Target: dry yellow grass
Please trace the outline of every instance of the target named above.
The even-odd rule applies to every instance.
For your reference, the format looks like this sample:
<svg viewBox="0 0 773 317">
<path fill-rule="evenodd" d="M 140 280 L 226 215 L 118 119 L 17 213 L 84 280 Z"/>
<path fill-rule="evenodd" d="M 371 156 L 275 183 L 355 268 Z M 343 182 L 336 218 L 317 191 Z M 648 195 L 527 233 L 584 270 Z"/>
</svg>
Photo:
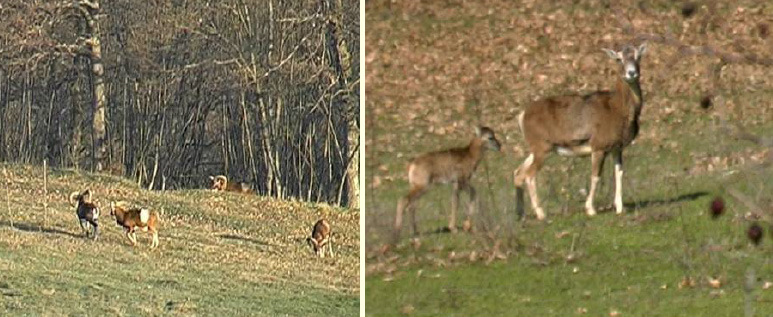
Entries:
<svg viewBox="0 0 773 317">
<path fill-rule="evenodd" d="M 52 171 L 48 178 L 48 197 L 43 197 L 42 168 L 26 166 L 7 166 L 10 179 L 6 200 L 6 186 L 0 187 L 0 279 L 0 292 L 7 301 L 0 314 L 62 314 L 157 315 L 165 311 L 186 315 L 357 315 L 359 303 L 359 212 L 300 202 L 279 201 L 254 195 L 249 196 L 200 190 L 156 192 L 139 189 L 135 184 L 116 177 L 64 171 Z M 138 247 L 132 247 L 108 212 L 109 201 L 124 200 L 153 208 L 161 213 L 160 244 L 156 250 L 149 249 L 150 235 L 138 231 Z M 68 193 L 89 188 L 103 209 L 100 218 L 101 235 L 97 241 L 86 240 L 81 233 L 74 210 L 67 202 Z M 316 259 L 305 242 L 314 222 L 321 217 L 328 219 L 333 227 L 336 258 Z M 44 213 L 43 202 L 48 201 L 48 213 Z"/>
</svg>

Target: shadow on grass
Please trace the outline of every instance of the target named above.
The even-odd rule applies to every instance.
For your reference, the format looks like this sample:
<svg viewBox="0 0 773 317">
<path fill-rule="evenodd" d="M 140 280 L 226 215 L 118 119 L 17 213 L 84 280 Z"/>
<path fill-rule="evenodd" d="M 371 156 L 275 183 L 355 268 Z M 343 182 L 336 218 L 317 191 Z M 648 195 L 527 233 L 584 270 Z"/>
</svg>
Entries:
<svg viewBox="0 0 773 317">
<path fill-rule="evenodd" d="M 451 229 L 447 226 L 443 226 L 438 228 L 427 230 L 429 231 L 423 231 L 419 230 L 419 235 L 414 235 L 409 229 L 409 234 L 411 238 L 418 237 L 425 235 L 434 235 L 452 233 Z M 458 234 L 462 234 L 467 233 L 464 231 L 462 226 L 456 226 L 456 233 Z"/>
<path fill-rule="evenodd" d="M 683 194 L 672 198 L 646 200 L 634 202 L 624 203 L 625 208 L 637 210 L 655 206 L 667 205 L 670 204 L 688 201 L 693 201 L 701 197 L 709 195 L 709 193 L 704 191 L 699 191 L 691 193 L 687 194 Z"/>
<path fill-rule="evenodd" d="M 624 207 L 629 210 L 638 210 L 650 207 L 666 205 L 688 201 L 693 201 L 701 197 L 709 195 L 709 193 L 704 191 L 700 191 L 691 193 L 684 194 L 671 198 L 646 200 L 624 203 Z M 444 226 L 442 227 L 423 232 L 419 232 L 421 236 L 426 234 L 431 235 L 451 233 L 450 227 Z M 600 212 L 614 211 L 614 206 L 609 205 L 596 209 Z M 464 232 L 460 226 L 457 226 L 457 232 Z"/>
<path fill-rule="evenodd" d="M 14 222 L 12 227 L 10 221 L 0 221 L 0 226 L 5 227 L 11 227 L 22 231 L 34 233 L 39 232 L 47 233 L 64 235 L 69 236 L 75 238 L 83 238 L 84 236 L 80 234 L 76 234 L 58 229 L 52 228 L 45 228 L 39 225 L 35 225 L 21 222 Z"/>
<path fill-rule="evenodd" d="M 255 244 L 262 246 L 271 247 L 275 247 L 269 243 L 258 240 L 237 235 L 229 234 L 221 234 L 217 236 L 223 239 L 234 240 L 252 243 Z"/>
</svg>

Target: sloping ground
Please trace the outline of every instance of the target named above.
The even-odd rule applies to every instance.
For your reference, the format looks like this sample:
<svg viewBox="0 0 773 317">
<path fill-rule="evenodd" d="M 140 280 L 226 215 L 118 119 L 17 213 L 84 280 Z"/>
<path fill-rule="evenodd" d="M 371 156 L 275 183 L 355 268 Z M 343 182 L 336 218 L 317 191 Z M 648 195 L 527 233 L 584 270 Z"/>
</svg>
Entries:
<svg viewBox="0 0 773 317">
<path fill-rule="evenodd" d="M 357 316 L 359 311 L 359 212 L 297 202 L 279 201 L 258 196 L 195 190 L 157 192 L 138 189 L 135 184 L 116 177 L 61 170 L 49 171 L 46 197 L 43 190 L 43 172 L 41 167 L 6 165 L 7 185 L 1 188 L 2 206 L 0 215 L 0 295 L 3 299 L 0 315 L 142 316 L 169 313 L 185 316 Z M 114 200 L 124 200 L 153 208 L 161 212 L 160 246 L 155 250 L 149 250 L 150 236 L 142 231 L 137 234 L 140 245 L 132 247 L 108 212 L 108 203 Z M 81 234 L 73 208 L 66 202 L 70 192 L 89 188 L 102 207 L 101 236 L 97 241 L 86 240 Z M 305 242 L 314 222 L 323 217 L 333 226 L 335 258 L 316 259 Z"/>
<path fill-rule="evenodd" d="M 515 119 L 524 104 L 541 96 L 610 88 L 618 69 L 600 48 L 617 48 L 633 39 L 622 30 L 614 9 L 620 9 L 638 31 L 665 34 L 687 45 L 709 45 L 722 51 L 771 57 L 773 14 L 769 5 L 754 1 L 698 2 L 690 16 L 679 1 L 449 1 L 436 2 L 384 1 L 369 2 L 366 11 L 366 157 L 366 315 L 371 316 L 489 316 L 740 316 L 747 305 L 759 313 L 773 311 L 773 270 L 769 262 L 772 242 L 769 227 L 773 209 L 773 169 L 759 166 L 771 150 L 732 138 L 719 119 L 740 124 L 752 132 L 769 136 L 773 130 L 771 67 L 733 63 L 724 66 L 716 87 L 709 79 L 717 58 L 682 54 L 675 47 L 650 41 L 641 66 L 645 103 L 639 138 L 626 150 L 623 194 L 627 213 L 619 216 L 607 211 L 591 219 L 582 213 L 589 179 L 589 159 L 551 157 L 537 179 L 548 222 L 536 221 L 527 201 L 527 221 L 515 221 L 512 171 L 525 159 L 523 140 Z M 429 190 L 416 207 L 422 237 L 411 241 L 406 223 L 401 242 L 395 248 L 385 248 L 398 199 L 407 192 L 406 161 L 422 152 L 466 144 L 476 123 L 492 127 L 503 144 L 502 153 L 488 153 L 473 180 L 483 207 L 474 220 L 482 229 L 476 234 L 449 234 L 438 230 L 447 223 L 451 194 L 448 186 Z M 611 165 L 608 160 L 596 206 L 603 207 L 612 203 Z M 761 223 L 766 233 L 761 246 L 752 246 L 744 234 L 752 221 Z M 726 215 L 713 220 L 708 214 L 708 204 L 716 195 L 726 199 Z M 744 287 L 747 271 L 756 275 L 748 293 Z M 728 102 L 712 104 L 702 98 L 720 96 Z M 738 199 L 730 193 L 742 193 L 749 199 Z"/>
</svg>

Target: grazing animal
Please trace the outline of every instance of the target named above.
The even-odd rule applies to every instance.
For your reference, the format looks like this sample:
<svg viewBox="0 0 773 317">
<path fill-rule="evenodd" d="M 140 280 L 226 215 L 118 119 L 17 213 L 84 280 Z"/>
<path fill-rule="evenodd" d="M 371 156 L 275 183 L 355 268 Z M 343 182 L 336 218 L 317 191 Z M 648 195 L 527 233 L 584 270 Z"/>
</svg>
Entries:
<svg viewBox="0 0 773 317">
<path fill-rule="evenodd" d="M 622 188 L 622 153 L 624 148 L 632 143 L 639 131 L 639 119 L 643 104 L 642 91 L 640 85 L 640 60 L 646 49 L 646 43 L 638 47 L 626 46 L 620 51 L 603 49 L 609 56 L 620 64 L 623 75 L 616 79 L 614 91 L 599 91 L 584 95 L 570 95 L 545 98 L 531 104 L 517 117 L 530 154 L 514 173 L 517 205 L 516 209 L 519 216 L 523 216 L 523 182 L 527 185 L 533 210 L 540 221 L 546 217 L 540 205 L 536 187 L 536 176 L 548 154 L 552 151 L 565 156 L 591 156 L 591 177 L 590 188 L 585 205 L 586 213 L 591 216 L 596 214 L 593 201 L 605 158 L 611 152 L 615 161 L 615 207 L 618 214 L 623 213 Z"/>
<path fill-rule="evenodd" d="M 110 207 L 110 214 L 115 217 L 117 224 L 123 227 L 126 235 L 134 247 L 137 243 L 135 231 L 138 228 L 151 233 L 152 237 L 151 248 L 157 247 L 159 243 L 158 236 L 158 231 L 159 217 L 157 213 L 146 208 L 129 207 L 127 202 L 111 202 Z"/>
<path fill-rule="evenodd" d="M 398 240 L 402 224 L 404 211 L 409 210 L 411 213 L 414 235 L 418 234 L 414 204 L 426 191 L 431 185 L 439 183 L 453 183 L 453 190 L 451 205 L 451 213 L 449 223 L 449 230 L 456 232 L 456 215 L 461 190 L 467 191 L 470 199 L 465 230 L 470 229 L 470 217 L 477 208 L 476 192 L 470 182 L 473 173 L 482 159 L 486 149 L 500 151 L 501 143 L 496 139 L 494 131 L 487 127 L 475 127 L 475 135 L 467 146 L 428 153 L 422 155 L 412 160 L 408 165 L 408 181 L 410 185 L 410 191 L 398 202 L 394 227 L 394 239 Z"/>
<path fill-rule="evenodd" d="M 90 227 L 93 228 L 93 233 L 90 234 L 95 241 L 99 233 L 98 218 L 100 214 L 99 206 L 91 202 L 91 194 L 89 188 L 84 191 L 82 192 L 74 192 L 70 194 L 69 199 L 70 204 L 74 207 L 76 207 L 76 212 L 80 226 L 86 237 L 89 237 L 90 233 Z"/>
<path fill-rule="evenodd" d="M 311 236 L 306 239 L 307 243 L 311 246 L 315 254 L 320 257 L 324 257 L 326 246 L 331 257 L 333 256 L 332 243 L 330 243 L 331 228 L 328 222 L 324 219 L 320 219 L 314 224 Z"/>
<path fill-rule="evenodd" d="M 249 184 L 241 182 L 229 182 L 226 176 L 222 175 L 216 176 L 211 176 L 208 178 L 213 182 L 211 189 L 218 191 L 229 191 L 243 193 L 251 193 L 252 190 Z"/>
</svg>

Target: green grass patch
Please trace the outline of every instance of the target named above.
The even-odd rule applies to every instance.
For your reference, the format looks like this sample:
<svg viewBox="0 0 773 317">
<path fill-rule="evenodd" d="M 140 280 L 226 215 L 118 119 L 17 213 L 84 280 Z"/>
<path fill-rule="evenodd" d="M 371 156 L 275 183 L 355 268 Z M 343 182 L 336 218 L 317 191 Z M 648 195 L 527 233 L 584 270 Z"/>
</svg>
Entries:
<svg viewBox="0 0 773 317">
<path fill-rule="evenodd" d="M 280 201 L 260 196 L 213 192 L 208 190 L 148 191 L 118 177 L 65 170 L 51 170 L 48 176 L 47 195 L 43 195 L 42 168 L 27 166 L 5 165 L 11 181 L 0 189 L 0 271 L 0 294 L 3 299 L 0 316 L 156 316 L 160 315 L 191 316 L 357 316 L 359 311 L 359 212 L 294 201 Z M 132 247 L 108 212 L 108 203 L 115 200 L 124 200 L 157 210 L 161 213 L 160 244 L 156 250 L 149 249 L 150 235 L 138 230 L 138 246 Z M 74 209 L 67 202 L 68 193 L 89 188 L 103 209 L 100 219 L 101 235 L 97 241 L 87 240 L 80 231 Z M 335 258 L 315 258 L 304 241 L 314 222 L 323 216 L 333 225 Z"/>
</svg>

